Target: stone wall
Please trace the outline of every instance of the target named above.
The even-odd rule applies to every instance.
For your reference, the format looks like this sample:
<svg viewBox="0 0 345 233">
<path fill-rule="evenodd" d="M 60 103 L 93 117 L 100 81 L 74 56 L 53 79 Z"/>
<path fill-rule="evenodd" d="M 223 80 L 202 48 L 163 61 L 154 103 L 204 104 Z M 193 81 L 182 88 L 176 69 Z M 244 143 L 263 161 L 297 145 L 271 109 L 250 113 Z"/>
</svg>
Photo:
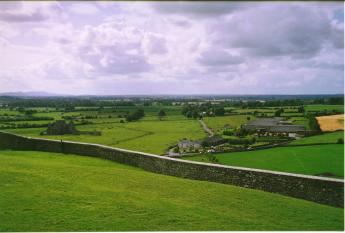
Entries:
<svg viewBox="0 0 345 233">
<path fill-rule="evenodd" d="M 71 142 L 45 139 L 30 138 L 3 132 L 0 132 L 0 149 L 28 150 L 32 150 L 52 152 L 58 152 L 103 158 L 121 163 L 139 167 L 145 170 L 157 173 L 185 178 L 230 184 L 247 188 L 256 189 L 311 201 L 319 203 L 343 208 L 344 202 L 344 181 L 339 179 L 326 178 L 269 171 L 264 170 L 211 164 L 182 160 L 144 153 L 116 148 L 95 144 Z"/>
</svg>

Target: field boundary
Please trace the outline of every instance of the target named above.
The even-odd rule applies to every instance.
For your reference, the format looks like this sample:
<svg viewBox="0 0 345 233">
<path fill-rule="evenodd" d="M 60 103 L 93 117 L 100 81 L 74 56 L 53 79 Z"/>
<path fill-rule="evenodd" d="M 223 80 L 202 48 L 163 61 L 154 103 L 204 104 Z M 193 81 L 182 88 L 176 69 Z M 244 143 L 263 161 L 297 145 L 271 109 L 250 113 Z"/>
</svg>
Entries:
<svg viewBox="0 0 345 233">
<path fill-rule="evenodd" d="M 270 192 L 332 206 L 344 208 L 344 180 L 340 179 L 319 177 L 258 169 L 204 163 L 200 162 L 183 160 L 146 153 L 128 150 L 97 144 L 46 139 L 27 137 L 0 131 L 0 149 L 26 150 L 52 152 L 81 155 L 101 158 L 141 168 L 147 171 L 184 178 L 229 184 L 247 188 L 255 189 Z"/>
<path fill-rule="evenodd" d="M 285 147 L 289 147 L 304 146 L 322 145 L 345 145 L 343 144 L 342 144 L 334 142 L 320 142 L 318 143 L 313 143 L 297 144 L 285 144 L 280 146 Z"/>
</svg>

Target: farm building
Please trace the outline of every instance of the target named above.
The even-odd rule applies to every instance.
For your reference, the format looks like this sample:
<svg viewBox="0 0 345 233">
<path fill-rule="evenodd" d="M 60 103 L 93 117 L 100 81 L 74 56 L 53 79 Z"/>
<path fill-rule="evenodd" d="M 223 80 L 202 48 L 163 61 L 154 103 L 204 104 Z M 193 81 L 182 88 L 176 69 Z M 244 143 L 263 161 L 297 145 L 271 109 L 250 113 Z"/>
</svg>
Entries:
<svg viewBox="0 0 345 233">
<path fill-rule="evenodd" d="M 258 133 L 259 137 L 261 135 L 268 135 L 266 134 L 275 135 L 285 135 L 291 137 L 295 137 L 299 135 L 304 135 L 306 130 L 305 126 L 299 125 L 294 125 L 289 121 L 285 121 L 284 118 L 280 117 L 275 117 L 273 118 L 259 118 L 242 125 L 243 126 L 241 127 L 250 132 L 254 132 Z"/>
<path fill-rule="evenodd" d="M 73 134 L 78 134 L 78 132 L 75 127 L 73 123 L 73 122 L 66 123 L 64 120 L 58 120 L 54 122 L 50 124 L 49 123 L 46 133 L 48 135 L 56 135 Z"/>
<path fill-rule="evenodd" d="M 185 140 L 181 140 L 178 144 L 178 146 L 181 151 L 192 150 L 198 150 L 202 148 L 201 143 L 200 141 L 194 141 L 183 139 Z"/>
</svg>

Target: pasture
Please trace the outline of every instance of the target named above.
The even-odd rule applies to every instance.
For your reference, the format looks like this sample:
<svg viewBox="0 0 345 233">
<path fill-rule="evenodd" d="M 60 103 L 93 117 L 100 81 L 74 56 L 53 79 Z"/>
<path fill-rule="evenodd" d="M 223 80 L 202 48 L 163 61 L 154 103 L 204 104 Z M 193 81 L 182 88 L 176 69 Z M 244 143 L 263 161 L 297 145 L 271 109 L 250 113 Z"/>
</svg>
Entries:
<svg viewBox="0 0 345 233">
<path fill-rule="evenodd" d="M 0 183 L 1 187 L 0 198 L 0 231 L 106 231 L 164 231 L 261 230 L 344 230 L 344 214 L 343 209 L 327 206 L 275 194 L 228 185 L 209 182 L 191 180 L 167 176 L 146 172 L 140 169 L 96 158 L 51 153 L 24 151 L 0 151 Z"/>
<path fill-rule="evenodd" d="M 230 115 L 228 116 L 206 117 L 204 117 L 204 121 L 208 127 L 215 131 L 223 129 L 226 125 L 231 128 L 237 128 L 241 126 L 243 124 L 249 121 L 248 120 L 247 118 L 249 117 L 249 120 L 252 120 L 256 118 L 254 116 L 244 115 Z"/>
<path fill-rule="evenodd" d="M 344 177 L 344 146 L 341 144 L 333 144 L 331 145 L 295 146 L 279 147 L 261 150 L 240 152 L 222 153 L 214 155 L 220 164 L 236 166 L 262 169 L 310 175 L 315 175 L 328 176 L 342 178 Z M 209 162 L 207 155 L 199 155 L 194 157 L 186 157 L 185 159 L 196 161 Z"/>
</svg>

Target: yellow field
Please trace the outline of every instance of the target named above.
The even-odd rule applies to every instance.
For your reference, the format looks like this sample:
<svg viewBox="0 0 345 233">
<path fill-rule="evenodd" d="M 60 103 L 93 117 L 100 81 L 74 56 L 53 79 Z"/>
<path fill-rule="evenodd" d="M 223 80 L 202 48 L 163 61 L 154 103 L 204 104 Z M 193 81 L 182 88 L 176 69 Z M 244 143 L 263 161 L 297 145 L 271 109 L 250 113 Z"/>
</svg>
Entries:
<svg viewBox="0 0 345 233">
<path fill-rule="evenodd" d="M 343 130 L 344 128 L 344 114 L 338 114 L 340 115 L 336 115 L 326 116 L 316 117 L 322 131 L 330 131 Z"/>
</svg>

